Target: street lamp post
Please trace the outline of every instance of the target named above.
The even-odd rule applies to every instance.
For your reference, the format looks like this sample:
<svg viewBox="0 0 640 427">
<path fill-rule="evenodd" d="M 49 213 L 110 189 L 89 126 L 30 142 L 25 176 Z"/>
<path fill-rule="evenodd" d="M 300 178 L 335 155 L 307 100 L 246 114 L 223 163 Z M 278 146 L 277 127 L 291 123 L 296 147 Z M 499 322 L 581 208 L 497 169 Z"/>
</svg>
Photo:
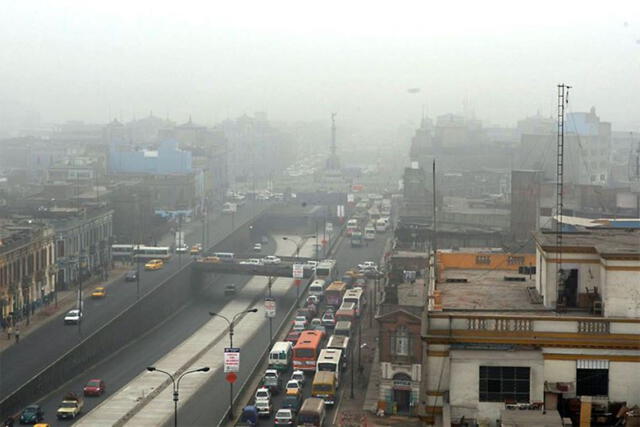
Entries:
<svg viewBox="0 0 640 427">
<path fill-rule="evenodd" d="M 236 313 L 231 320 L 224 316 L 218 313 L 213 312 L 209 312 L 210 315 L 219 317 L 223 319 L 228 323 L 229 327 L 229 331 L 230 347 L 233 347 L 234 326 L 238 318 L 239 317 L 247 313 L 254 313 L 258 311 L 257 307 L 252 309 L 250 309 Z M 233 420 L 234 417 L 233 412 L 233 384 L 234 383 L 230 382 L 230 392 L 229 399 L 230 397 L 229 406 L 229 420 Z"/>
<path fill-rule="evenodd" d="M 174 427 L 178 427 L 178 405 L 179 387 L 181 379 L 185 376 L 192 373 L 203 372 L 207 372 L 211 369 L 209 367 L 205 367 L 188 371 L 182 374 L 176 381 L 173 376 L 173 375 L 166 371 L 151 366 L 146 368 L 148 372 L 160 372 L 165 374 L 171 379 L 173 387 L 174 416 Z"/>
<path fill-rule="evenodd" d="M 268 282 L 268 294 L 269 298 L 272 298 L 272 289 L 273 277 L 269 275 Z M 271 345 L 273 337 L 272 328 L 272 320 L 273 320 L 271 316 L 268 317 L 269 323 L 269 335 L 270 339 L 269 341 L 270 345 Z"/>
<path fill-rule="evenodd" d="M 140 258 L 138 253 L 139 249 L 139 245 L 137 245 L 133 252 L 134 256 L 134 260 L 136 263 L 136 284 L 137 300 L 141 299 L 140 298 Z"/>
</svg>

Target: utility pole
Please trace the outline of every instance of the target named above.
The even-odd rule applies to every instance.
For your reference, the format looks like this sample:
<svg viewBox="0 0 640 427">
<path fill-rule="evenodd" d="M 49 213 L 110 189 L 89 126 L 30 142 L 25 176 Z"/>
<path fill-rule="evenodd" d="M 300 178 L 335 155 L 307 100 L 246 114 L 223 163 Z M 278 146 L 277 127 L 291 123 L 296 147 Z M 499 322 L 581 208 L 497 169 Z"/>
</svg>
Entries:
<svg viewBox="0 0 640 427">
<path fill-rule="evenodd" d="M 433 246 L 433 261 L 434 275 L 434 279 L 437 283 L 437 248 L 438 244 L 437 235 L 437 218 L 436 214 L 437 212 L 436 205 L 437 201 L 436 192 L 436 163 L 434 158 L 432 166 L 432 176 L 433 206 L 433 240 L 432 238 Z"/>
<path fill-rule="evenodd" d="M 564 83 L 558 85 L 557 138 L 557 154 L 556 175 L 557 179 L 556 186 L 556 221 L 555 225 L 556 241 L 556 255 L 557 259 L 556 264 L 556 310 L 560 304 L 566 304 L 566 301 L 561 301 L 561 298 L 565 298 L 564 282 L 561 275 L 562 267 L 562 241 L 563 189 L 564 157 L 564 130 L 565 106 L 568 102 L 569 89 L 572 88 Z"/>
</svg>

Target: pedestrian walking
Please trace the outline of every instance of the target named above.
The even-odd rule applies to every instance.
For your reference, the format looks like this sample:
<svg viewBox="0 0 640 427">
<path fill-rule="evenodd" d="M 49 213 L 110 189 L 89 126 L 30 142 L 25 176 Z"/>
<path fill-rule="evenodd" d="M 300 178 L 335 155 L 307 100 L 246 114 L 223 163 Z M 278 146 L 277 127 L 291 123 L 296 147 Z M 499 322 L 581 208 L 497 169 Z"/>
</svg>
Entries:
<svg viewBox="0 0 640 427">
<path fill-rule="evenodd" d="M 13 327 L 11 326 L 10 325 L 7 329 L 7 339 L 10 340 L 11 340 L 13 333 Z"/>
<path fill-rule="evenodd" d="M 16 327 L 15 331 L 15 335 L 16 343 L 19 343 L 20 337 L 20 331 L 18 327 Z"/>
</svg>

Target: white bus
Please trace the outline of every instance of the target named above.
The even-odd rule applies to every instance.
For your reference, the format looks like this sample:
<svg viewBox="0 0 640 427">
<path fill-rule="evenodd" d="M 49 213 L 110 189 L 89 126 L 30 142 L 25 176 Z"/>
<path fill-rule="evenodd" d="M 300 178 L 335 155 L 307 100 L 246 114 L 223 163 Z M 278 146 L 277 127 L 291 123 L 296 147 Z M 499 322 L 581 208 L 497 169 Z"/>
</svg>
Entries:
<svg viewBox="0 0 640 427">
<path fill-rule="evenodd" d="M 316 266 L 315 273 L 316 279 L 321 279 L 327 281 L 325 282 L 330 282 L 334 280 L 336 276 L 336 260 L 325 260 L 321 262 Z"/>
<path fill-rule="evenodd" d="M 171 258 L 171 252 L 169 247 L 147 246 L 137 245 L 134 249 L 135 253 L 134 258 L 141 260 L 161 259 L 166 262 Z"/>
<path fill-rule="evenodd" d="M 364 299 L 365 298 L 364 293 L 362 288 L 356 287 L 357 288 L 348 289 L 343 297 L 343 303 L 350 302 L 355 304 L 355 308 L 356 316 L 359 317 L 361 313 L 362 309 L 366 302 Z"/>
<path fill-rule="evenodd" d="M 342 372 L 347 368 L 347 361 L 349 346 L 349 337 L 345 336 L 335 335 L 335 334 L 330 337 L 328 342 L 326 348 L 339 350 L 341 351 L 342 365 Z"/>
<path fill-rule="evenodd" d="M 319 279 L 315 279 L 311 284 L 309 287 L 309 295 L 313 295 L 317 296 L 319 300 L 322 300 L 324 296 L 324 290 L 326 286 L 326 284 L 325 280 Z"/>
<path fill-rule="evenodd" d="M 279 371 L 287 371 L 291 365 L 292 359 L 292 352 L 293 346 L 291 342 L 285 341 L 275 342 L 269 354 L 269 365 L 270 367 Z"/>
<path fill-rule="evenodd" d="M 316 364 L 316 372 L 323 371 L 329 371 L 335 373 L 336 383 L 336 388 L 340 387 L 339 386 L 340 380 L 340 374 L 342 362 L 342 354 L 341 350 L 325 348 L 321 351 Z"/>
<path fill-rule="evenodd" d="M 132 259 L 135 245 L 133 244 L 115 244 L 111 246 L 111 255 L 114 260 L 124 260 L 122 259 L 130 260 Z"/>
</svg>

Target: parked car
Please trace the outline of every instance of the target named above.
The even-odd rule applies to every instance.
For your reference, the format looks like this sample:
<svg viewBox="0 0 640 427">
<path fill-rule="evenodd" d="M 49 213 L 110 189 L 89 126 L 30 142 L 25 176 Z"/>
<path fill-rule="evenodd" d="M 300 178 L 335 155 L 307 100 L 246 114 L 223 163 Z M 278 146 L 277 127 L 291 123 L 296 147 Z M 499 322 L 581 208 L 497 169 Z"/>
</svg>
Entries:
<svg viewBox="0 0 640 427">
<path fill-rule="evenodd" d="M 64 323 L 67 324 L 77 324 L 81 321 L 82 315 L 81 311 L 78 309 L 73 309 L 68 311 L 64 318 Z"/>
<path fill-rule="evenodd" d="M 20 424 L 34 424 L 44 419 L 44 412 L 39 405 L 29 405 L 23 409 L 20 415 L 19 420 Z"/>
<path fill-rule="evenodd" d="M 158 270 L 163 268 L 164 264 L 163 260 L 159 259 L 154 259 L 147 262 L 144 267 L 145 270 Z"/>
<path fill-rule="evenodd" d="M 105 391 L 105 384 L 103 380 L 99 379 L 92 379 L 87 382 L 83 389 L 84 396 L 98 396 L 102 395 Z"/>
<path fill-rule="evenodd" d="M 232 296 L 236 294 L 236 285 L 234 284 L 227 284 L 226 286 L 225 284 L 224 295 L 227 296 Z"/>
<path fill-rule="evenodd" d="M 137 279 L 137 271 L 135 270 L 129 270 L 125 275 L 125 281 L 129 282 L 138 280 Z"/>
<path fill-rule="evenodd" d="M 293 425 L 294 421 L 294 415 L 292 410 L 290 409 L 280 409 L 276 414 L 275 419 L 274 421 L 275 425 Z"/>
<path fill-rule="evenodd" d="M 269 255 L 265 257 L 262 260 L 265 265 L 268 264 L 279 264 L 281 263 L 281 259 L 273 255 Z"/>
<path fill-rule="evenodd" d="M 291 380 L 297 380 L 304 388 L 305 380 L 305 375 L 303 371 L 301 370 L 294 370 L 291 376 Z"/>
<path fill-rule="evenodd" d="M 91 294 L 91 297 L 97 299 L 106 297 L 106 288 L 102 286 L 99 286 L 95 288 Z"/>
</svg>

